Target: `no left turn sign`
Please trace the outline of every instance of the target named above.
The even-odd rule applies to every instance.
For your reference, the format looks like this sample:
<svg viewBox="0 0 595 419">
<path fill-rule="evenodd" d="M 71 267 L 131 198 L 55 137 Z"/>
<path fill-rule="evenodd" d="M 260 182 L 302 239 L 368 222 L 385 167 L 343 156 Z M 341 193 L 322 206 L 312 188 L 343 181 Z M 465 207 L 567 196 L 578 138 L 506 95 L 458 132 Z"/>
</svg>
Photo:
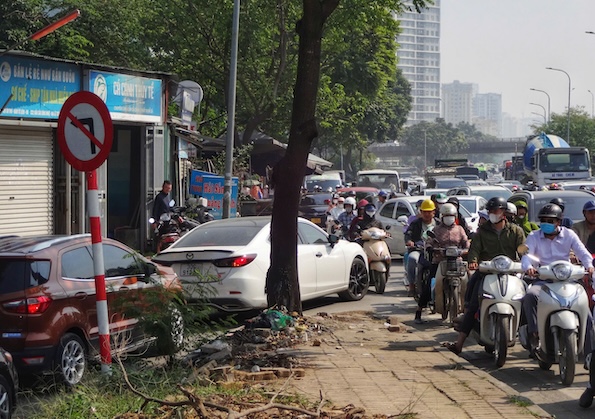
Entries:
<svg viewBox="0 0 595 419">
<path fill-rule="evenodd" d="M 97 169 L 107 158 L 111 150 L 113 138 L 113 125 L 107 107 L 100 97 L 91 92 L 83 91 L 72 94 L 64 103 L 59 115 L 57 130 L 58 144 L 68 163 L 77 170 L 86 172 Z"/>
</svg>

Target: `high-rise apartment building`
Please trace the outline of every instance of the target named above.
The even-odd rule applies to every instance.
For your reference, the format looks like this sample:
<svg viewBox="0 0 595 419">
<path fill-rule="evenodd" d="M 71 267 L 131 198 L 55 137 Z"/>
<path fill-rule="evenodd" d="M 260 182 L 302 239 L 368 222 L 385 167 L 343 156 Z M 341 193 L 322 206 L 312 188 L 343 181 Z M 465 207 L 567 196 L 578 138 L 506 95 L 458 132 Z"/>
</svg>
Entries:
<svg viewBox="0 0 595 419">
<path fill-rule="evenodd" d="M 409 125 L 424 121 L 432 122 L 440 116 L 440 0 L 435 0 L 434 5 L 430 5 L 420 13 L 415 12 L 406 12 L 396 17 L 400 23 L 401 33 L 397 39 L 399 46 L 397 53 L 399 67 L 411 85 L 412 107 L 407 123 Z"/>
<path fill-rule="evenodd" d="M 463 122 L 471 124 L 473 116 L 473 98 L 477 90 L 477 86 L 470 83 L 462 83 L 457 80 L 453 81 L 455 82 L 442 85 L 442 114 L 445 122 L 455 125 L 461 122 Z"/>
<path fill-rule="evenodd" d="M 502 133 L 502 99 L 501 94 L 493 93 L 477 93 L 473 99 L 473 123 L 479 131 L 485 134 L 501 137 Z"/>
</svg>

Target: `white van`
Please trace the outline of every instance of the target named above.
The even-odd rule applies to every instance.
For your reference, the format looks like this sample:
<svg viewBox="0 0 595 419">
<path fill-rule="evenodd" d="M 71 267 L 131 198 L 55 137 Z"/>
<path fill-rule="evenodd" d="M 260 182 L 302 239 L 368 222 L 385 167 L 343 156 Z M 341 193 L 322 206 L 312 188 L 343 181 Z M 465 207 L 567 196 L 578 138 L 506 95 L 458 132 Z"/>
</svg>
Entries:
<svg viewBox="0 0 595 419">
<path fill-rule="evenodd" d="M 343 187 L 343 181 L 341 175 L 337 170 L 332 172 L 325 172 L 319 175 L 309 175 L 304 178 L 304 187 L 310 192 L 315 191 L 315 188 L 320 187 L 319 191 L 329 192 L 329 191 L 333 192 L 339 188 Z"/>
<path fill-rule="evenodd" d="M 401 192 L 400 183 L 400 179 L 398 171 L 381 169 L 374 169 L 370 170 L 366 170 L 358 171 L 356 181 L 358 186 L 366 186 L 386 190 L 390 190 L 394 192 Z"/>
</svg>

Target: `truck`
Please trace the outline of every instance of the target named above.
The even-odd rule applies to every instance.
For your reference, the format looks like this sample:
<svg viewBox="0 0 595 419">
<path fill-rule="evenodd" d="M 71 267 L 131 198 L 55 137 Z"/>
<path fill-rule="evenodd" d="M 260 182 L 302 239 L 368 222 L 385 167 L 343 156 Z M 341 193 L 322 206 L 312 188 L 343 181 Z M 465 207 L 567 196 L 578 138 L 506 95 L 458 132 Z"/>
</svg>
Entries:
<svg viewBox="0 0 595 419">
<path fill-rule="evenodd" d="M 504 161 L 504 172 L 503 176 L 505 180 L 515 180 L 519 181 L 523 180 L 525 176 L 523 162 L 523 156 L 513 156 L 511 160 Z"/>
<path fill-rule="evenodd" d="M 546 186 L 558 182 L 566 180 L 577 180 L 586 179 L 591 177 L 591 169 L 589 152 L 587 148 L 583 147 L 572 147 L 563 139 L 555 135 L 542 133 L 527 138 L 523 153 L 523 162 L 525 177 L 522 181 L 524 184 L 530 181 L 539 186 Z"/>
</svg>

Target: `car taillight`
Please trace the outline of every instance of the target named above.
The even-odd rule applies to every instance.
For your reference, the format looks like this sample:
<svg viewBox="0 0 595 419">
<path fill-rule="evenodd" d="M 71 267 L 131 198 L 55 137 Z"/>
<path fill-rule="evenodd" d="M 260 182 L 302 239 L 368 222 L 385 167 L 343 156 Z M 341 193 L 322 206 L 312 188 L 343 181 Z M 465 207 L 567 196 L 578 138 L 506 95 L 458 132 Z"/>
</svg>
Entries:
<svg viewBox="0 0 595 419">
<path fill-rule="evenodd" d="M 42 313 L 47 310 L 53 300 L 47 296 L 39 296 L 25 299 L 11 301 L 3 304 L 4 309 L 8 311 L 13 313 L 24 314 L 37 314 Z"/>
<path fill-rule="evenodd" d="M 252 262 L 256 258 L 257 254 L 250 254 L 246 255 L 216 260 L 212 262 L 214 266 L 221 267 L 228 267 L 232 268 L 245 266 Z"/>
</svg>

